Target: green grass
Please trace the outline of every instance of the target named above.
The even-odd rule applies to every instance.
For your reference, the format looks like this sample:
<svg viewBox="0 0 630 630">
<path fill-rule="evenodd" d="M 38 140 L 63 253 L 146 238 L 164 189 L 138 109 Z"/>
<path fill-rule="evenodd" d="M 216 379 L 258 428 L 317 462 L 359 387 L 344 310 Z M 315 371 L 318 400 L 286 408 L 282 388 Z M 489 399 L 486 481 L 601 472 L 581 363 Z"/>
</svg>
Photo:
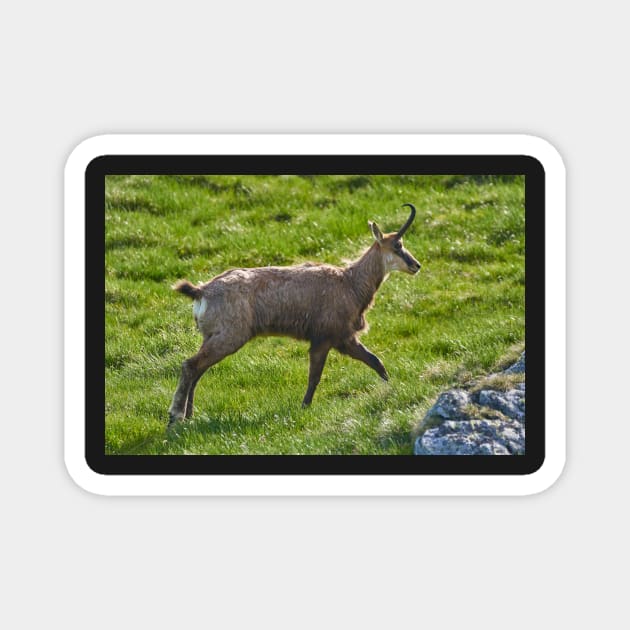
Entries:
<svg viewBox="0 0 630 630">
<path fill-rule="evenodd" d="M 524 181 L 519 177 L 409 176 L 108 176 L 106 189 L 106 454 L 285 454 L 411 454 L 413 425 L 439 392 L 454 383 L 486 374 L 524 339 Z M 308 344 L 285 338 L 258 338 L 208 371 L 196 389 L 195 418 L 166 433 L 167 411 L 178 380 L 181 361 L 197 352 L 201 339 L 194 327 L 190 301 L 169 288 L 179 278 L 202 282 L 229 268 L 293 264 L 309 260 L 337 264 L 358 257 L 373 241 L 366 221 L 375 220 L 384 231 L 396 230 L 407 216 L 405 202 L 415 203 L 419 214 L 406 236 L 405 245 L 424 266 L 416 277 L 395 273 L 382 285 L 368 319 L 371 328 L 361 341 L 382 359 L 391 376 L 388 384 L 381 381 L 374 372 L 361 363 L 331 352 L 311 408 L 300 409 L 308 374 Z"/>
</svg>

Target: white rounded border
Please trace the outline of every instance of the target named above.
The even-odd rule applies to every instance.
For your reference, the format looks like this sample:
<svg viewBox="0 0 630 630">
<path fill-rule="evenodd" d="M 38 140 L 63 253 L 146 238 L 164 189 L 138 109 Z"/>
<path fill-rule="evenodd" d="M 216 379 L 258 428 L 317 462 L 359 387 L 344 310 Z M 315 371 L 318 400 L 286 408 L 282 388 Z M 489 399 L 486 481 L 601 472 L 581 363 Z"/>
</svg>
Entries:
<svg viewBox="0 0 630 630">
<path fill-rule="evenodd" d="M 558 479 L 565 465 L 566 423 L 566 231 L 565 167 L 559 153 L 545 140 L 531 135 L 318 134 L 133 135 L 98 135 L 85 140 L 74 149 L 66 162 L 65 173 L 64 337 L 65 463 L 70 476 L 83 489 L 100 495 L 179 495 L 250 496 L 279 495 L 294 496 L 527 495 L 544 491 Z M 113 155 L 279 154 L 310 155 L 314 154 L 525 155 L 537 159 L 545 169 L 546 237 L 546 455 L 543 465 L 534 473 L 527 475 L 223 475 L 102 475 L 89 468 L 85 459 L 85 222 L 85 169 L 95 157 Z"/>
</svg>

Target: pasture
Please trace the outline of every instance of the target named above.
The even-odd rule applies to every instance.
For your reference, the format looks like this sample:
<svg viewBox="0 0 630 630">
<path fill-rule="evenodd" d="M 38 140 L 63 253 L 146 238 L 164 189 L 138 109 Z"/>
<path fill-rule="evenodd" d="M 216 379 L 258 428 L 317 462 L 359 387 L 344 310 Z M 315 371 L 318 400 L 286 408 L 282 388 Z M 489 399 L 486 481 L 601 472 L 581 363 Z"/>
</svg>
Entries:
<svg viewBox="0 0 630 630">
<path fill-rule="evenodd" d="M 440 391 L 491 370 L 524 348 L 525 233 L 524 184 L 523 177 L 411 176 L 108 176 L 106 184 L 106 454 L 412 454 L 412 430 Z M 178 278 L 203 283 L 228 268 L 294 264 L 310 261 L 341 265 L 360 256 L 374 241 L 366 222 L 374 219 L 385 232 L 398 229 L 408 215 L 405 202 L 414 203 L 419 213 L 405 237 L 405 246 L 423 266 L 416 276 L 393 272 L 376 295 L 374 307 L 366 315 L 371 328 L 360 340 L 383 361 L 391 380 L 386 383 L 364 364 L 331 351 L 311 408 L 300 408 L 308 377 L 308 343 L 280 337 L 257 338 L 207 371 L 196 389 L 195 416 L 167 433 L 168 410 L 178 379 L 182 361 L 197 352 L 201 339 L 193 323 L 191 301 L 169 288 Z"/>
</svg>

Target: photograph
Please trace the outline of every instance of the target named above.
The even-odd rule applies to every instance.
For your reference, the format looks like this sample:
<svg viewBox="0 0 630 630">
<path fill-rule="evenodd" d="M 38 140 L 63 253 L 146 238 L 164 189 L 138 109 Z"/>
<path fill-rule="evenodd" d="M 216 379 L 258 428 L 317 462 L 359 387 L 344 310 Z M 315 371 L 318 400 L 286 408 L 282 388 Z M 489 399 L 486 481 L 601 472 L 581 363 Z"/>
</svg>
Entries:
<svg viewBox="0 0 630 630">
<path fill-rule="evenodd" d="M 521 174 L 194 174 L 106 174 L 105 179 L 105 455 L 415 455 L 417 459 L 443 455 L 525 455 L 525 176 Z"/>
</svg>

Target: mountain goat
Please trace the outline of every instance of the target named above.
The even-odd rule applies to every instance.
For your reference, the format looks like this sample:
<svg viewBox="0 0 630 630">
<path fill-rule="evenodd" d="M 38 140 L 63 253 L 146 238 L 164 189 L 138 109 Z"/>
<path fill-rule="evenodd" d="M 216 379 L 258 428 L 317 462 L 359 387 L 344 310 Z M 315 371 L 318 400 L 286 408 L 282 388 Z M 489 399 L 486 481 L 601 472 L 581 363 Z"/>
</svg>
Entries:
<svg viewBox="0 0 630 630">
<path fill-rule="evenodd" d="M 197 354 L 183 362 L 180 379 L 169 410 L 169 426 L 192 415 L 195 386 L 207 369 L 238 350 L 254 336 L 283 335 L 310 342 L 310 364 L 307 390 L 302 405 L 310 405 L 328 354 L 332 348 L 364 363 L 377 372 L 382 379 L 388 380 L 388 375 L 380 359 L 359 342 L 358 335 L 366 329 L 365 313 L 372 304 L 376 291 L 390 272 L 397 270 L 416 275 L 422 265 L 403 247 L 402 237 L 413 221 L 416 213 L 415 207 L 408 203 L 412 214 L 397 232 L 383 234 L 375 223 L 369 222 L 375 242 L 359 259 L 342 268 L 326 264 L 307 263 L 288 267 L 267 267 L 230 270 L 197 287 L 184 279 L 173 285 L 175 290 L 193 299 L 193 312 L 197 327 L 204 340 Z"/>
</svg>

